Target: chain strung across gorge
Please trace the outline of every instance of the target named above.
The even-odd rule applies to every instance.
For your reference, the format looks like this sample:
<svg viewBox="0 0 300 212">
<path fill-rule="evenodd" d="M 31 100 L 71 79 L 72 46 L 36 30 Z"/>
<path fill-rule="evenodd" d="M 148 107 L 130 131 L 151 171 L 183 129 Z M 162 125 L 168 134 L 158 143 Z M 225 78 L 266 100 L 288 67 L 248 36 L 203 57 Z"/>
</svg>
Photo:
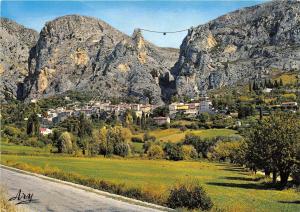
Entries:
<svg viewBox="0 0 300 212">
<path fill-rule="evenodd" d="M 159 31 L 151 30 L 147 29 L 139 28 L 140 31 L 150 32 L 155 33 L 157 33 L 165 35 L 171 33 L 178 33 L 186 31 L 190 30 L 189 29 L 185 29 L 176 31 Z"/>
</svg>

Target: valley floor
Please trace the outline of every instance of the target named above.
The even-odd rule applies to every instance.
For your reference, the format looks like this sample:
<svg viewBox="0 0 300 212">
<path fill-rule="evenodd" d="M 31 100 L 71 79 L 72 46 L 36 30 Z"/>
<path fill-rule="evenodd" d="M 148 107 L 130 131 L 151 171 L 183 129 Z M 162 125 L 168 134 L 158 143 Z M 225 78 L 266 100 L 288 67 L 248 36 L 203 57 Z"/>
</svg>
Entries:
<svg viewBox="0 0 300 212">
<path fill-rule="evenodd" d="M 138 187 L 155 192 L 166 192 L 170 186 L 174 185 L 177 181 L 191 177 L 196 178 L 200 181 L 215 204 L 215 208 L 221 208 L 230 211 L 300 211 L 300 194 L 291 189 L 279 191 L 270 189 L 264 186 L 258 176 L 253 175 L 243 168 L 224 163 L 216 163 L 204 161 L 181 161 L 177 162 L 164 160 L 130 159 L 109 159 L 100 157 L 92 158 L 78 158 L 52 155 L 46 156 L 41 156 L 37 155 L 33 156 L 27 155 L 1 154 L 1 164 L 12 165 L 18 163 L 25 163 L 37 167 L 57 168 L 66 172 L 71 172 L 82 176 L 98 178 L 119 184 L 122 183 L 129 187 Z"/>
</svg>

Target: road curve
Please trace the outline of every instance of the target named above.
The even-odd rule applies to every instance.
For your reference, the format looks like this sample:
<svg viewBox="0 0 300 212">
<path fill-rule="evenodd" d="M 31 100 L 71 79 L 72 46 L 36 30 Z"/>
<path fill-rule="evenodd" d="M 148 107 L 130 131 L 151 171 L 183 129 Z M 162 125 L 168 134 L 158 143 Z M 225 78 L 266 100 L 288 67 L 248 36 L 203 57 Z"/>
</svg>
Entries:
<svg viewBox="0 0 300 212">
<path fill-rule="evenodd" d="M 60 212 L 69 211 L 111 211 L 115 212 L 120 211 L 128 211 L 132 212 L 137 211 L 158 211 L 158 210 L 137 205 L 114 199 L 78 188 L 68 185 L 63 184 L 58 182 L 54 182 L 35 176 L 25 174 L 6 169 L 7 168 L 0 167 L 0 182 L 8 190 L 8 197 L 16 196 L 20 188 L 25 193 L 33 193 L 33 201 L 27 204 L 21 205 L 31 211 L 56 211 Z"/>
</svg>

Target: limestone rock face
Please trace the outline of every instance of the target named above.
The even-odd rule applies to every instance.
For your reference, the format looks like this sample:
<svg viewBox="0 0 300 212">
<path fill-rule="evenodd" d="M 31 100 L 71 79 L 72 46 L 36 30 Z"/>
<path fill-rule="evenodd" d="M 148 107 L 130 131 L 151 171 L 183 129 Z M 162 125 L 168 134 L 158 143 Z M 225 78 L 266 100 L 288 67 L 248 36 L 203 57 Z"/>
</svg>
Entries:
<svg viewBox="0 0 300 212">
<path fill-rule="evenodd" d="M 131 37 L 124 34 L 100 20 L 88 17 L 75 15 L 71 15 L 58 18 L 50 22 L 46 23 L 40 34 L 39 39 L 29 59 L 30 74 L 25 81 L 22 90 L 22 98 L 38 98 L 63 93 L 69 90 L 87 91 L 91 90 L 99 97 L 104 99 L 113 97 L 117 98 L 132 97 L 139 101 L 146 102 L 161 103 L 164 95 L 161 90 L 160 85 L 160 79 L 169 74 L 170 69 L 175 63 L 178 57 L 177 50 L 165 49 L 159 48 L 144 40 L 139 30 L 135 31 Z M 177 56 L 170 56 L 165 53 L 169 51 Z"/>
<path fill-rule="evenodd" d="M 45 24 L 39 35 L 34 31 L 27 29 L 7 19 L 1 19 L 0 34 L 1 49 L 0 54 L 1 97 L 17 97 L 21 99 L 41 98 L 71 91 L 89 92 L 101 99 L 116 98 L 132 98 L 139 102 L 162 103 L 176 93 L 180 96 L 196 97 L 201 91 L 244 82 L 257 78 L 262 78 L 275 71 L 279 72 L 300 71 L 300 1 L 275 1 L 239 10 L 222 16 L 206 24 L 190 29 L 180 48 L 180 53 L 177 49 L 167 48 L 160 48 L 146 41 L 139 30 L 135 30 L 131 36 L 126 35 L 100 20 L 93 18 L 76 15 L 70 15 L 58 18 Z"/>
<path fill-rule="evenodd" d="M 195 97 L 203 90 L 218 88 L 225 85 L 230 85 L 242 81 L 247 81 L 250 79 L 263 77 L 274 70 L 281 71 L 300 71 L 300 1 L 275 1 L 260 5 L 242 9 L 222 16 L 206 24 L 193 28 L 189 31 L 182 44 L 180 50 L 180 56 L 172 72 L 176 79 L 176 88 L 179 96 L 186 96 Z"/>
<path fill-rule="evenodd" d="M 17 94 L 17 87 L 19 83 L 22 83 L 25 77 L 28 76 L 28 61 L 30 50 L 34 46 L 38 39 L 38 34 L 35 30 L 28 29 L 12 21 L 5 18 L 0 18 L 0 92 L 0 99 L 3 100 L 6 98 L 16 98 Z"/>
</svg>

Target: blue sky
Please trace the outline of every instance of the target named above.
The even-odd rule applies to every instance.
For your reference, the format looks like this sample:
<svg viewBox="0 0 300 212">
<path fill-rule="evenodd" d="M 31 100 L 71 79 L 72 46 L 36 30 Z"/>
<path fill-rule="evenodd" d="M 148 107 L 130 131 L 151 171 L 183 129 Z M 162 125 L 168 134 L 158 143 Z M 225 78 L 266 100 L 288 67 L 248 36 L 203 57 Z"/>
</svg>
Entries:
<svg viewBox="0 0 300 212">
<path fill-rule="evenodd" d="M 183 29 L 205 23 L 217 17 L 226 13 L 237 9 L 262 3 L 264 1 L 185 1 L 96 1 L 5 1 L 1 0 L 1 16 L 9 18 L 27 27 L 40 31 L 46 22 L 60 16 L 71 14 L 78 14 L 96 17 L 108 23 L 126 34 L 131 35 L 135 28 L 143 28 L 161 31 L 174 31 Z M 178 48 L 186 34 L 186 32 L 165 35 L 151 33 L 147 32 L 143 32 L 144 37 L 151 42 L 159 46 L 170 47 L 174 47 Z"/>
</svg>

